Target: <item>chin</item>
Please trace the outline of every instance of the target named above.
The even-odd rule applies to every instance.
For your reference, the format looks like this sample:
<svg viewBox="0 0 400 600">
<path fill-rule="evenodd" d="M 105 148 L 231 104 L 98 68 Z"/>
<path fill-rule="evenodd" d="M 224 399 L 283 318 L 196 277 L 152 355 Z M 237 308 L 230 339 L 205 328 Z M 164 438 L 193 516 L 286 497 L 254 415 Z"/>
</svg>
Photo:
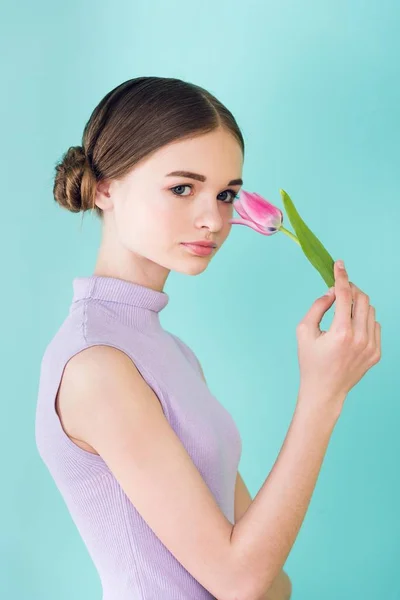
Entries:
<svg viewBox="0 0 400 600">
<path fill-rule="evenodd" d="M 173 270 L 180 273 L 188 275 L 193 275 L 191 276 L 197 275 L 205 271 L 208 266 L 210 262 L 210 259 L 205 257 L 198 257 L 198 260 L 188 261 L 184 263 L 180 263 L 178 268 L 174 266 Z"/>
</svg>

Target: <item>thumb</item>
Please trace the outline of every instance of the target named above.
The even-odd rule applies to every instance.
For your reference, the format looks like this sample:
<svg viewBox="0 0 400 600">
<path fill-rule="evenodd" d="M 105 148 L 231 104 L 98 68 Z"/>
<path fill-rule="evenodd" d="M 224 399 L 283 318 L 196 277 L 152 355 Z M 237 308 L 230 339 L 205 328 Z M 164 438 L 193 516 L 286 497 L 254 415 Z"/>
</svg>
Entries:
<svg viewBox="0 0 400 600">
<path fill-rule="evenodd" d="M 316 299 L 309 310 L 304 317 L 302 321 L 306 326 L 307 331 L 315 335 L 321 332 L 319 326 L 322 319 L 327 310 L 331 307 L 335 299 L 335 287 L 333 286 L 322 296 Z"/>
</svg>

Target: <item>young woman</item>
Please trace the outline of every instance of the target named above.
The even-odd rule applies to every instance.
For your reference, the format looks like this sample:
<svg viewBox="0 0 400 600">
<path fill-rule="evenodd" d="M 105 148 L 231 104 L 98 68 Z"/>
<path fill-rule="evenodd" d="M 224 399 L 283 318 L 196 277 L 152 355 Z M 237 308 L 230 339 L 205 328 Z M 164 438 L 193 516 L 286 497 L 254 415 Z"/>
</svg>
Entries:
<svg viewBox="0 0 400 600">
<path fill-rule="evenodd" d="M 229 235 L 234 201 L 242 185 L 244 140 L 233 116 L 214 96 L 201 87 L 174 78 L 142 77 L 124 82 L 106 95 L 94 110 L 84 130 L 82 146 L 69 148 L 56 168 L 54 195 L 58 204 L 74 212 L 94 209 L 102 221 L 102 239 L 93 275 L 73 279 L 73 297 L 68 314 L 46 349 L 42 360 L 36 418 L 36 445 L 63 497 L 100 575 L 104 600 L 211 600 L 282 600 L 290 597 L 291 583 L 282 568 L 293 545 L 308 507 L 329 441 L 349 390 L 380 357 L 380 328 L 367 295 L 349 281 L 346 271 L 335 266 L 335 292 L 316 300 L 297 328 L 301 379 L 295 413 L 278 460 L 253 500 L 238 471 L 242 439 L 230 414 L 210 392 L 196 356 L 183 340 L 161 327 L 159 315 L 170 299 L 163 289 L 170 270 L 193 275 L 203 272 Z M 335 316 L 329 332 L 320 332 L 319 322 L 336 298 Z"/>
</svg>

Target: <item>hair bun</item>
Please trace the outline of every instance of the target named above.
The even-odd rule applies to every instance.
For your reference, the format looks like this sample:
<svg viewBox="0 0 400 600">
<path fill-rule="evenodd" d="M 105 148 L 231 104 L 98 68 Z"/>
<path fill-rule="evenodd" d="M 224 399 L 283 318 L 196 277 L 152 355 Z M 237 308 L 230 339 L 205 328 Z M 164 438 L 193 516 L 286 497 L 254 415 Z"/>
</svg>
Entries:
<svg viewBox="0 0 400 600">
<path fill-rule="evenodd" d="M 71 146 L 65 153 L 55 167 L 56 172 L 53 190 L 53 194 L 56 201 L 63 207 L 73 212 L 79 212 L 93 207 L 95 187 L 93 185 L 94 178 L 86 157 L 85 152 L 82 146 Z"/>
</svg>

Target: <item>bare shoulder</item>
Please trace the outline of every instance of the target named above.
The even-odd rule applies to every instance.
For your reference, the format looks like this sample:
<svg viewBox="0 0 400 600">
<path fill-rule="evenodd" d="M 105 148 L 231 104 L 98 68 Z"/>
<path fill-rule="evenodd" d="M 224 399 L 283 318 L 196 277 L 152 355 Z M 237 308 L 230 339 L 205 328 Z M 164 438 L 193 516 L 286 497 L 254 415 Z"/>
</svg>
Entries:
<svg viewBox="0 0 400 600">
<path fill-rule="evenodd" d="M 123 376 L 129 376 L 132 385 L 136 381 L 139 386 L 147 386 L 134 363 L 127 354 L 115 347 L 106 345 L 94 345 L 83 350 L 71 357 L 65 366 L 57 393 L 55 407 L 65 433 L 80 447 L 94 454 L 99 454 L 84 438 L 82 420 L 88 417 L 88 410 L 91 410 L 90 402 L 94 397 L 94 386 L 107 386 L 111 378 Z M 163 411 L 158 398 L 149 387 L 148 392 L 148 402 L 153 402 L 156 409 Z M 91 393 L 84 396 L 86 403 L 82 398 L 82 393 L 90 388 Z"/>
</svg>

